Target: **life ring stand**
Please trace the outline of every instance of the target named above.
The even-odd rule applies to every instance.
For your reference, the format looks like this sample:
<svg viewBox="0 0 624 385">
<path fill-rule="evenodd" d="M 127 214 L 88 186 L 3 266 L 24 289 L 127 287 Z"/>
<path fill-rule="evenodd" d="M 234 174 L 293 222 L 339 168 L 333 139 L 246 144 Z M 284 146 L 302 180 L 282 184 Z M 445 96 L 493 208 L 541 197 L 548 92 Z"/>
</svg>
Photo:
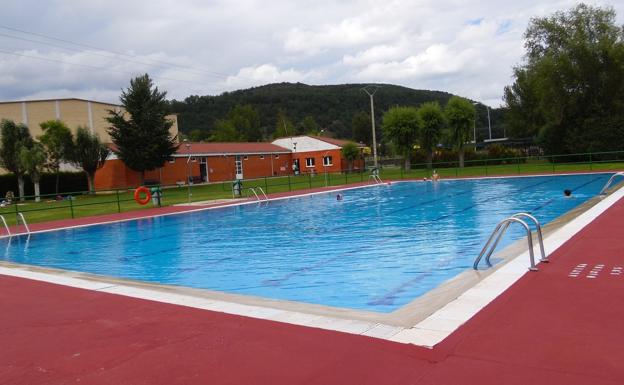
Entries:
<svg viewBox="0 0 624 385">
<path fill-rule="evenodd" d="M 134 192 L 134 199 L 138 204 L 142 205 L 146 205 L 151 199 L 152 198 L 150 190 L 147 187 L 143 186 L 139 186 L 141 187 L 136 188 Z M 141 199 L 141 193 L 145 193 L 145 197 Z"/>
</svg>

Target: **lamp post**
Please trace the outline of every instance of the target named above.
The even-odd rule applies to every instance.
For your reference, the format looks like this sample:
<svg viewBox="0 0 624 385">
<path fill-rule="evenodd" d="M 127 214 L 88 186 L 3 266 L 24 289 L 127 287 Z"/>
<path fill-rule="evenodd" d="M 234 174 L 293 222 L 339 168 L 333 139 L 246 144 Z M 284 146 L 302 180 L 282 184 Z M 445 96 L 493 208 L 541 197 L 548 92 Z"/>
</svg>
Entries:
<svg viewBox="0 0 624 385">
<path fill-rule="evenodd" d="M 188 203 L 191 203 L 191 196 L 192 196 L 190 183 L 191 183 L 190 169 L 190 165 L 191 157 L 190 148 L 191 144 L 189 143 L 187 139 L 184 139 L 184 144 L 186 148 L 188 156 L 187 161 L 187 185 Z"/>
<path fill-rule="evenodd" d="M 374 101 L 373 97 L 379 88 L 379 86 L 366 86 L 361 89 L 368 94 L 370 98 L 371 112 L 372 137 L 373 147 L 373 153 L 374 167 L 377 171 L 378 163 L 377 154 L 376 135 L 375 128 L 374 105 Z M 374 89 L 371 91 L 369 91 L 369 88 Z"/>
<path fill-rule="evenodd" d="M 492 137 L 491 124 L 490 117 L 490 113 L 489 106 L 486 105 L 487 113 L 488 122 L 489 138 L 491 141 Z"/>
</svg>

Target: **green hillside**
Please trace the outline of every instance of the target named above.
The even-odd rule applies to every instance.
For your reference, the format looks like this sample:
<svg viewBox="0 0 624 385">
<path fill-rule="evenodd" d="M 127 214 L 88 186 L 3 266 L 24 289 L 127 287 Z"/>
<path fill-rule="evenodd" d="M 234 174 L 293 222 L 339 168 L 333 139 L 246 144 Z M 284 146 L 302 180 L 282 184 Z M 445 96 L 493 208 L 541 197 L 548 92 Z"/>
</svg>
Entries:
<svg viewBox="0 0 624 385">
<path fill-rule="evenodd" d="M 250 105 L 258 111 L 261 135 L 262 139 L 269 139 L 275 131 L 278 113 L 280 108 L 293 124 L 294 133 L 305 133 L 303 121 L 306 116 L 311 116 L 319 127 L 339 138 L 353 138 L 352 124 L 353 116 L 359 112 L 370 113 L 370 100 L 367 94 L 362 91 L 363 84 L 352 84 L 313 86 L 300 83 L 280 83 L 229 92 L 216 96 L 191 96 L 182 101 L 174 100 L 170 102 L 172 112 L 179 114 L 179 127 L 182 132 L 187 134 L 194 130 L 200 130 L 203 137 L 208 138 L 214 129 L 216 120 L 226 118 L 230 110 L 237 105 Z M 412 105 L 417 106 L 428 101 L 438 101 L 443 106 L 453 94 L 439 91 L 417 90 L 391 84 L 381 84 L 375 96 L 375 113 L 377 121 L 381 120 L 382 115 L 389 107 L 397 105 Z M 477 130 L 480 137 L 487 135 L 487 112 L 485 106 L 478 106 Z M 491 110 L 491 118 L 494 131 L 503 130 L 498 126 L 502 121 L 501 113 L 497 110 Z"/>
</svg>

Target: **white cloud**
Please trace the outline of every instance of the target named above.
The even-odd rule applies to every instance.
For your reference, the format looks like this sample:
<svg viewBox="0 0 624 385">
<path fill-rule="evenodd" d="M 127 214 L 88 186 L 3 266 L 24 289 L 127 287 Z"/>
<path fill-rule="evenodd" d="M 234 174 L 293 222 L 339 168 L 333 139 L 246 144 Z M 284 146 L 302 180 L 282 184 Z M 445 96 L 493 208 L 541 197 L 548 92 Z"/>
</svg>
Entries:
<svg viewBox="0 0 624 385">
<path fill-rule="evenodd" d="M 131 58 L 111 57 L 101 50 L 50 40 L 46 42 L 72 48 L 78 52 L 24 40 L 13 39 L 5 35 L 43 41 L 40 36 L 27 35 L 0 28 L 0 99 L 5 100 L 45 95 L 77 96 L 116 101 L 121 90 L 133 75 L 149 72 L 160 88 L 168 91 L 169 96 L 179 99 L 192 94 L 217 94 L 224 91 L 282 81 L 328 84 L 351 82 L 390 82 L 404 86 L 448 91 L 495 105 L 500 104 L 504 85 L 509 84 L 513 66 L 521 62 L 523 53 L 522 36 L 530 17 L 545 15 L 574 6 L 576 0 L 557 0 L 549 2 L 526 0 L 496 2 L 443 0 L 392 0 L 384 2 L 369 0 L 332 1 L 328 0 L 271 1 L 181 0 L 126 1 L 116 0 L 80 2 L 59 0 L 52 3 L 25 0 L 3 4 L 3 18 L 14 27 L 137 56 Z M 614 3 L 620 24 L 624 19 L 624 3 Z M 153 63 L 146 66 L 135 61 Z"/>
</svg>

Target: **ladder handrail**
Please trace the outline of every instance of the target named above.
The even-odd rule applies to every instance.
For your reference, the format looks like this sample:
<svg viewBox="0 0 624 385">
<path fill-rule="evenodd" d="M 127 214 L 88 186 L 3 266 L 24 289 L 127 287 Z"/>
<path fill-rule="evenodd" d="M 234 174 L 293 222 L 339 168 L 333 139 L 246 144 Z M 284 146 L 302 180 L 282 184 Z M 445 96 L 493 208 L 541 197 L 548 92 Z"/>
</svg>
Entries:
<svg viewBox="0 0 624 385">
<path fill-rule="evenodd" d="M 259 189 L 263 196 L 264 196 L 265 200 L 268 200 L 268 196 L 267 195 L 262 188 L 262 187 L 259 186 L 255 188 Z"/>
<path fill-rule="evenodd" d="M 258 201 L 260 200 L 260 199 L 254 188 L 248 188 L 249 191 L 250 189 L 251 193 L 252 191 Z"/>
<path fill-rule="evenodd" d="M 1 219 L 7 232 L 7 234 L 8 236 L 12 236 L 10 229 L 8 225 L 4 216 L 0 215 L 0 219 Z"/>
<path fill-rule="evenodd" d="M 473 269 L 478 270 L 478 265 L 484 254 L 489 250 L 488 257 L 486 260 L 490 266 L 489 261 L 489 256 L 493 253 L 494 249 L 511 223 L 520 223 L 526 230 L 529 249 L 530 264 L 529 271 L 538 271 L 535 265 L 535 261 L 533 249 L 533 241 L 530 228 L 526 222 L 513 216 L 505 219 L 499 222 L 475 261 L 473 265 Z M 491 249 L 488 248 L 496 235 L 497 237 L 495 243 Z"/>
<path fill-rule="evenodd" d="M 511 216 L 511 218 L 527 218 L 531 220 L 535 225 L 541 254 L 540 262 L 550 262 L 546 255 L 543 243 L 543 239 L 542 230 L 540 223 L 535 217 L 528 213 L 522 212 L 521 213 L 517 213 Z M 490 258 L 504 234 L 511 222 L 507 222 L 498 234 L 494 243 L 487 254 L 485 260 L 488 265 L 491 267 Z"/>
<path fill-rule="evenodd" d="M 612 183 L 614 179 L 618 176 L 623 176 L 624 178 L 624 172 L 618 172 L 614 174 L 613 174 L 605 185 L 600 192 L 599 195 L 606 195 L 606 193 L 608 189 Z"/>
<path fill-rule="evenodd" d="M 31 232 L 23 214 L 24 213 L 18 212 L 17 214 L 22 221 L 23 224 L 28 234 L 32 233 Z"/>
<path fill-rule="evenodd" d="M 375 182 L 377 184 L 383 184 L 383 182 L 380 177 L 376 174 L 371 174 L 369 177 L 370 180 L 372 178 Z"/>
</svg>

